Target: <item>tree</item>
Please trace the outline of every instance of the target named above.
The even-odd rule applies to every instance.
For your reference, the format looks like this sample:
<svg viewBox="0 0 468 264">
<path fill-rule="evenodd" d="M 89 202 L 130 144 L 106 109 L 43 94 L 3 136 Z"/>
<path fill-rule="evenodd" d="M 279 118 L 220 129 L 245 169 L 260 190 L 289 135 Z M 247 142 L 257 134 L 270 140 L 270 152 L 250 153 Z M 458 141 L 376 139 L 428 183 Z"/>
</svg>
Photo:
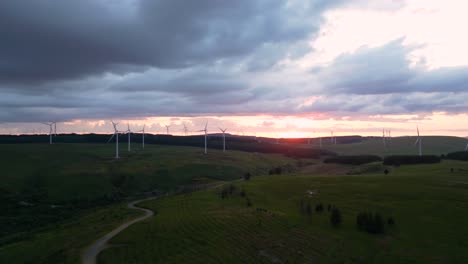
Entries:
<svg viewBox="0 0 468 264">
<path fill-rule="evenodd" d="M 309 217 L 312 213 L 312 208 L 310 204 L 311 203 L 307 203 L 306 210 L 307 215 L 309 215 Z"/>
<path fill-rule="evenodd" d="M 387 169 L 385 169 L 384 172 L 385 175 L 388 175 L 389 174 L 389 170 Z"/>
<path fill-rule="evenodd" d="M 324 208 L 322 203 L 320 203 L 316 205 L 315 210 L 317 212 L 321 212 L 325 209 Z"/>
<path fill-rule="evenodd" d="M 245 181 L 249 181 L 251 177 L 251 174 L 248 172 L 244 174 L 244 179 Z"/>
<path fill-rule="evenodd" d="M 337 227 L 341 225 L 342 221 L 342 218 L 340 210 L 337 208 L 333 208 L 330 217 L 330 223 L 331 223 L 333 227 Z"/>
</svg>

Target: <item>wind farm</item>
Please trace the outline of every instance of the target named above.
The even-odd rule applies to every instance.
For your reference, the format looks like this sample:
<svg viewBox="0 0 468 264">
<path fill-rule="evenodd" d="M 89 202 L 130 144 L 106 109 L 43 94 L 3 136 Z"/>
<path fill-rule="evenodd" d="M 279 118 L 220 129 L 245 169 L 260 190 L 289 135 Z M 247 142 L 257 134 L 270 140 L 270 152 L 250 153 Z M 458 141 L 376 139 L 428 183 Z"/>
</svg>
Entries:
<svg viewBox="0 0 468 264">
<path fill-rule="evenodd" d="M 419 264 L 468 263 L 468 137 L 467 40 L 460 26 L 468 23 L 468 2 L 455 0 L 439 1 L 337 1 L 315 0 L 160 1 L 138 0 L 112 1 L 0 1 L 1 30 L 0 58 L 0 264 L 100 264 L 259 263 L 263 264 L 310 263 L 414 263 Z"/>
</svg>

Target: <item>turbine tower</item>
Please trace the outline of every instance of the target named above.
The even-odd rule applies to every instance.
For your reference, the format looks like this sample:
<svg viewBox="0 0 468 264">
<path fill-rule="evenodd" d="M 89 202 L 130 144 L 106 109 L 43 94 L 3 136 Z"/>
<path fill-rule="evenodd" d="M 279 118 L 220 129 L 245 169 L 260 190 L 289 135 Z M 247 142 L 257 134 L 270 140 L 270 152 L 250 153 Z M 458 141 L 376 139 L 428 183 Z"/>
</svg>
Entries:
<svg viewBox="0 0 468 264">
<path fill-rule="evenodd" d="M 49 127 L 49 144 L 53 144 L 52 137 L 53 133 L 56 137 L 56 122 L 51 122 L 49 123 L 43 123 L 44 125 L 48 125 Z M 53 131 L 53 127 L 54 125 L 54 129 Z"/>
<path fill-rule="evenodd" d="M 204 145 L 204 153 L 207 154 L 207 126 L 208 122 L 206 122 L 205 127 L 203 130 L 199 130 L 198 132 L 204 132 L 205 135 L 204 140 L 205 138 Z"/>
<path fill-rule="evenodd" d="M 169 127 L 172 125 L 165 125 L 166 129 L 166 134 L 169 135 Z"/>
<path fill-rule="evenodd" d="M 419 144 L 419 156 L 422 156 L 422 138 L 420 136 L 419 129 L 417 125 L 417 138 L 415 143 L 416 144 L 414 145 Z"/>
<path fill-rule="evenodd" d="M 225 152 L 225 133 L 227 130 L 227 128 L 223 129 L 221 128 L 218 129 L 222 132 L 223 138 L 223 152 Z"/>
<path fill-rule="evenodd" d="M 387 145 L 386 142 L 387 144 L 386 132 L 384 128 L 382 131 L 382 138 L 385 151 L 386 149 Z"/>
<path fill-rule="evenodd" d="M 113 123 L 115 122 L 111 121 L 112 124 L 114 129 L 114 133 L 111 137 L 107 142 L 108 143 L 112 140 L 115 135 L 116 139 L 116 144 L 115 159 L 119 159 L 119 149 L 118 142 L 119 144 L 118 137 L 118 136 L 121 131 L 118 131 L 117 127 L 118 123 Z"/>
<path fill-rule="evenodd" d="M 130 153 L 131 149 L 131 135 L 132 131 L 130 129 L 129 124 L 127 124 L 128 126 L 127 131 L 124 131 L 127 133 L 128 137 L 128 150 Z"/>
<path fill-rule="evenodd" d="M 143 130 L 136 131 L 138 132 L 142 132 L 142 149 L 146 148 L 145 147 L 145 125 L 146 127 L 145 123 L 142 129 Z"/>
<path fill-rule="evenodd" d="M 465 148 L 465 151 L 468 151 L 468 143 Z"/>
<path fill-rule="evenodd" d="M 185 123 L 183 123 L 184 131 L 184 135 L 187 136 L 188 134 L 188 129 Z"/>
</svg>

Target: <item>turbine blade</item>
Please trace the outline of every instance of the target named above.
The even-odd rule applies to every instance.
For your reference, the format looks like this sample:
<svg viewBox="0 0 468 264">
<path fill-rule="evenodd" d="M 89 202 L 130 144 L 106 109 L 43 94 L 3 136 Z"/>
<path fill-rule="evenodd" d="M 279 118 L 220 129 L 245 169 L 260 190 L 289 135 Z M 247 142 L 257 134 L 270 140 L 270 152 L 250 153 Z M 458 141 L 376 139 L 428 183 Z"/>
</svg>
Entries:
<svg viewBox="0 0 468 264">
<path fill-rule="evenodd" d="M 117 132 L 116 130 L 116 133 L 112 134 L 112 135 L 108 141 L 105 143 L 109 143 L 113 138 Z"/>
</svg>

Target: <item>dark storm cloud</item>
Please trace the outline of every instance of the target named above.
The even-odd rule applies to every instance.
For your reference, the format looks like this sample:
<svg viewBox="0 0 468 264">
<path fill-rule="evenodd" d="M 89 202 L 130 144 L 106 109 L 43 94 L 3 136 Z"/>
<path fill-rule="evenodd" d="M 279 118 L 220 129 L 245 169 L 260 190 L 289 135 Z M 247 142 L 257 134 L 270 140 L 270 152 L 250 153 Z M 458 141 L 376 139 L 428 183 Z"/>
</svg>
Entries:
<svg viewBox="0 0 468 264">
<path fill-rule="evenodd" d="M 410 59 L 411 53 L 423 46 L 407 46 L 403 45 L 404 38 L 400 38 L 378 47 L 362 47 L 352 53 L 343 54 L 337 57 L 330 65 L 320 68 L 314 67 L 310 73 L 316 75 L 326 88 L 323 90 L 329 93 L 362 94 L 383 94 L 400 93 L 423 92 L 463 92 L 468 90 L 468 67 L 446 67 L 434 69 L 428 69 L 424 61 L 413 63 Z"/>
<path fill-rule="evenodd" d="M 0 44 L 0 81 L 4 83 L 33 83 L 76 78 L 110 72 L 120 74 L 136 71 L 142 71 L 150 67 L 167 68 L 180 68 L 202 63 L 207 63 L 227 58 L 249 55 L 255 51 L 273 45 L 269 53 L 276 59 L 285 55 L 284 43 L 301 40 L 316 33 L 321 23 L 321 12 L 337 4 L 342 0 L 327 1 L 323 0 L 289 2 L 280 0 L 241 0 L 233 1 L 211 0 L 187 1 L 176 0 L 168 1 L 140 0 L 115 1 L 99 0 L 65 1 L 40 0 L 36 1 L 0 1 L 0 30 L 2 37 Z M 263 65 L 251 67 L 267 67 L 273 63 L 269 62 Z"/>
</svg>

